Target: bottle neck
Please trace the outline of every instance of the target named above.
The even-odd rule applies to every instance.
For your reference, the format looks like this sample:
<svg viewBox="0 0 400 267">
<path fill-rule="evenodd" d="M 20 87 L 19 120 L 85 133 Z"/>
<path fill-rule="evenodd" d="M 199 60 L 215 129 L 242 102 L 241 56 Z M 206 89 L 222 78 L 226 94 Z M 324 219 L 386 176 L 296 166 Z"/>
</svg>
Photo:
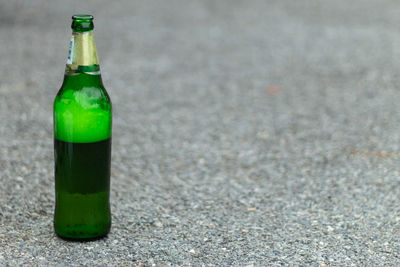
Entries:
<svg viewBox="0 0 400 267">
<path fill-rule="evenodd" d="M 94 74 L 100 74 L 99 64 L 93 31 L 86 31 L 84 32 L 73 32 L 71 40 L 70 45 L 67 62 L 65 71 L 67 75 L 72 75 L 81 73 Z"/>
<path fill-rule="evenodd" d="M 70 74 L 66 73 L 64 76 L 62 87 L 65 90 L 70 89 L 75 90 L 79 90 L 83 88 L 83 87 L 104 88 L 102 81 L 101 75 L 99 74 L 80 73 Z"/>
</svg>

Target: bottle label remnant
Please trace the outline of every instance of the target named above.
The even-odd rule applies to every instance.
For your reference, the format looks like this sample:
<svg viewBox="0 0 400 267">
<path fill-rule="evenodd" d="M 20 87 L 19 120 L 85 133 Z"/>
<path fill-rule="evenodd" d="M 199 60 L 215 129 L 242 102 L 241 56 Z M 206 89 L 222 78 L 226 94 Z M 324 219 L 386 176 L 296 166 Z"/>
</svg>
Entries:
<svg viewBox="0 0 400 267">
<path fill-rule="evenodd" d="M 74 43 L 74 36 L 72 36 L 70 43 L 70 45 L 68 53 L 67 64 L 72 64 L 73 53 L 74 49 L 73 51 Z"/>
</svg>

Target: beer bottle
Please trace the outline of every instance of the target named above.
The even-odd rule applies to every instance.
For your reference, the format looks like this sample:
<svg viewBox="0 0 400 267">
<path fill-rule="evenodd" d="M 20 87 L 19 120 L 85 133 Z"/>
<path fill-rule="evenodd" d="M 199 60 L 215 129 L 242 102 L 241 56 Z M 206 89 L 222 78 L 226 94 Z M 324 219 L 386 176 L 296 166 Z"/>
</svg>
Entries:
<svg viewBox="0 0 400 267">
<path fill-rule="evenodd" d="M 112 106 L 110 99 L 104 87 L 102 82 L 93 32 L 93 15 L 74 15 L 72 25 L 72 35 L 63 83 L 54 100 L 54 137 L 55 159 L 55 193 L 56 199 L 54 219 L 55 232 L 61 237 L 66 239 L 87 240 L 99 238 L 108 234 L 111 226 L 111 218 L 109 201 L 110 181 Z"/>
</svg>

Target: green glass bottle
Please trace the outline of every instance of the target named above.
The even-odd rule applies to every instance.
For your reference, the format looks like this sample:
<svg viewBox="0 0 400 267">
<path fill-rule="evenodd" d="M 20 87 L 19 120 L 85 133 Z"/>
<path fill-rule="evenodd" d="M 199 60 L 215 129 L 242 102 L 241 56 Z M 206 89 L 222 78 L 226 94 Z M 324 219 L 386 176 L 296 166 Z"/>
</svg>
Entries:
<svg viewBox="0 0 400 267">
<path fill-rule="evenodd" d="M 109 201 L 110 183 L 111 141 L 112 111 L 111 101 L 102 83 L 96 48 L 93 35 L 93 17 L 89 15 L 73 15 L 72 30 L 73 30 L 63 83 L 54 101 L 54 137 L 55 159 L 55 185 L 56 201 L 54 219 L 55 232 L 61 237 L 66 239 L 87 240 L 99 238 L 108 234 L 111 226 L 111 218 Z"/>
</svg>

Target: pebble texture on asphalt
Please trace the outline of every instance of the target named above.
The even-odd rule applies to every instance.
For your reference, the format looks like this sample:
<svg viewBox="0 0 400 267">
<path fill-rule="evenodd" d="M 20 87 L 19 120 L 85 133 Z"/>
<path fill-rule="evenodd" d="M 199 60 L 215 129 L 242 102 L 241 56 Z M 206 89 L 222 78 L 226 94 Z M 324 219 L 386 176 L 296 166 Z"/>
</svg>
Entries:
<svg viewBox="0 0 400 267">
<path fill-rule="evenodd" d="M 400 6 L 395 0 L 277 1 L 119 1 L 0 1 L 0 264 L 42 266 L 53 264 L 68 266 L 145 264 L 202 265 L 371 265 L 400 265 L 400 113 Z M 70 16 L 75 13 L 92 13 L 95 17 L 95 35 L 104 82 L 114 104 L 112 183 L 113 228 L 107 239 L 87 243 L 71 243 L 56 238 L 52 226 L 54 199 L 52 120 L 52 102 L 62 81 L 70 35 Z"/>
</svg>

